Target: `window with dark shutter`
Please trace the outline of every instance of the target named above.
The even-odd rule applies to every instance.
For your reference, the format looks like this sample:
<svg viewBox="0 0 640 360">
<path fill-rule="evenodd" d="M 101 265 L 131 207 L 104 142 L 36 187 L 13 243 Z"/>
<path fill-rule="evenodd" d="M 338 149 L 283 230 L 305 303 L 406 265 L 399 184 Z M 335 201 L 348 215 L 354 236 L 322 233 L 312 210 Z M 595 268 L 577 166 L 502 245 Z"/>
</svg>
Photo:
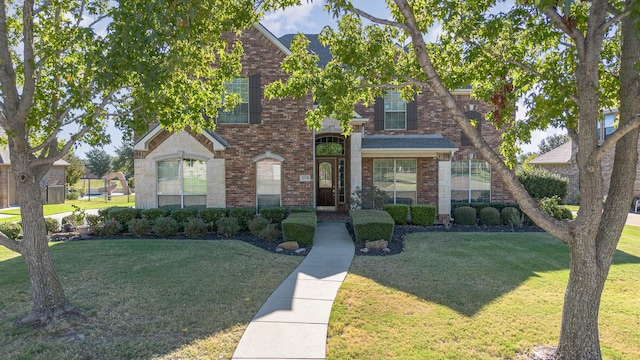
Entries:
<svg viewBox="0 0 640 360">
<path fill-rule="evenodd" d="M 406 104 L 406 115 L 407 125 L 406 123 L 407 130 L 417 130 L 418 126 L 417 124 L 418 122 L 417 105 L 416 98 L 414 95 L 414 100 L 407 103 Z"/>
<path fill-rule="evenodd" d="M 475 120 L 475 128 L 479 135 L 480 133 L 481 135 L 481 130 L 482 116 L 479 112 L 475 111 L 467 111 L 469 112 L 465 112 L 466 117 L 471 120 Z M 474 146 L 471 142 L 467 137 L 461 129 L 461 146 Z"/>
<path fill-rule="evenodd" d="M 262 98 L 261 83 L 261 74 L 255 74 L 249 77 L 249 122 L 252 124 L 261 124 L 261 102 Z"/>
<path fill-rule="evenodd" d="M 375 98 L 374 109 L 374 126 L 375 130 L 384 130 L 384 111 L 385 113 L 384 104 L 384 99 L 380 97 Z"/>
</svg>

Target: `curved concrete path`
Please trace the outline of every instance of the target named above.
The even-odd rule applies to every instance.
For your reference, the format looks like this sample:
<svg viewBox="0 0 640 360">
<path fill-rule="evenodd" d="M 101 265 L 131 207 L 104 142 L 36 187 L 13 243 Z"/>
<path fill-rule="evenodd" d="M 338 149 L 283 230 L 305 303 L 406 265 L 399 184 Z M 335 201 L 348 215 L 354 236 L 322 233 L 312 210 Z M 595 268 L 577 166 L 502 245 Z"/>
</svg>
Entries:
<svg viewBox="0 0 640 360">
<path fill-rule="evenodd" d="M 333 302 L 342 283 L 350 267 L 355 251 L 353 243 L 343 223 L 318 223 L 314 244 L 312 249 L 303 261 L 273 293 L 262 306 L 245 331 L 231 359 L 326 359 L 327 328 Z"/>
</svg>

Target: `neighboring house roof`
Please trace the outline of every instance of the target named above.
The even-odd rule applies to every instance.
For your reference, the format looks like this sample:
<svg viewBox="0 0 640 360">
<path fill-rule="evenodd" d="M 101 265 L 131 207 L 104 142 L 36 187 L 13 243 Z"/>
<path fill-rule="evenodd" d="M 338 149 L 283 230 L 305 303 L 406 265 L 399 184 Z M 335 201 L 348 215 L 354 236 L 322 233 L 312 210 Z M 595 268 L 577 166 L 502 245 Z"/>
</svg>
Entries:
<svg viewBox="0 0 640 360">
<path fill-rule="evenodd" d="M 449 152 L 457 150 L 456 146 L 449 140 L 438 134 L 431 134 L 429 135 L 372 135 L 363 137 L 361 146 L 363 156 L 376 156 L 382 152 L 386 154 L 403 154 L 407 155 L 412 154 L 436 153 Z"/>
<path fill-rule="evenodd" d="M 10 157 L 10 153 L 8 147 L 6 147 L 0 146 L 0 165 L 9 165 L 11 164 Z M 66 161 L 61 159 L 54 162 L 52 166 L 70 166 L 70 164 Z"/>
<path fill-rule="evenodd" d="M 545 153 L 530 161 L 527 163 L 534 165 L 566 165 L 570 164 L 572 156 L 572 142 L 570 141 L 566 143 L 546 153 Z"/>
<path fill-rule="evenodd" d="M 303 34 L 310 42 L 308 48 L 312 53 L 317 55 L 319 58 L 317 65 L 323 69 L 332 58 L 329 48 L 322 45 L 318 39 L 318 34 Z M 288 48 L 290 48 L 291 43 L 297 34 L 286 34 L 278 39 Z"/>
</svg>

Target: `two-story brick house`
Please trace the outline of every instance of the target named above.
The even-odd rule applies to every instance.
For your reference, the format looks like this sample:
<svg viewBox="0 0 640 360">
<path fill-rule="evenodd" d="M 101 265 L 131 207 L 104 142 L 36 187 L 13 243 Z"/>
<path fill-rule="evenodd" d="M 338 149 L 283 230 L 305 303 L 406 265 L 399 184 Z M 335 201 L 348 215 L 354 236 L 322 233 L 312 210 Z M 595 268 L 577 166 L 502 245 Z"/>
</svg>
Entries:
<svg viewBox="0 0 640 360">
<path fill-rule="evenodd" d="M 289 53 L 288 45 L 293 36 L 277 38 L 259 24 L 243 33 L 243 77 L 228 84 L 229 90 L 239 94 L 243 101 L 232 112 L 221 112 L 216 119 L 216 129 L 198 134 L 186 131 L 174 134 L 155 126 L 134 144 L 137 208 L 204 206 L 208 207 L 271 206 L 313 206 L 319 210 L 339 211 L 348 209 L 351 195 L 356 189 L 378 187 L 385 191 L 392 202 L 437 205 L 440 220 L 449 217 L 451 201 L 512 201 L 511 197 L 498 177 L 493 175 L 488 164 L 482 161 L 433 93 L 424 90 L 411 102 L 405 103 L 396 92 L 390 91 L 373 106 L 356 108 L 352 122 L 354 132 L 345 138 L 336 120 L 326 118 L 320 131 L 308 131 L 304 119 L 306 111 L 313 106 L 312 98 L 268 100 L 263 97 L 264 85 L 286 77 L 279 65 Z M 470 98 L 468 90 L 461 90 L 454 93 L 470 117 L 477 119 L 477 129 L 496 148 L 500 141 L 500 134 L 493 126 L 482 126 L 482 114 L 490 110 L 488 105 Z"/>
</svg>

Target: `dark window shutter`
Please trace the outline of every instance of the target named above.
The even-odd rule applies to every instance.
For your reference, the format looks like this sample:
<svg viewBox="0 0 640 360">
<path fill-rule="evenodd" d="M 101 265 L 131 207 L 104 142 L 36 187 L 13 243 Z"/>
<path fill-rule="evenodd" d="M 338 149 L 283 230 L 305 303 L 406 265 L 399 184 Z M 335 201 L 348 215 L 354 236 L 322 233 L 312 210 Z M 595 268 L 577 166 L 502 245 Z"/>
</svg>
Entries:
<svg viewBox="0 0 640 360">
<path fill-rule="evenodd" d="M 374 109 L 374 129 L 377 130 L 384 130 L 384 98 L 378 97 L 375 98 Z"/>
<path fill-rule="evenodd" d="M 417 110 L 417 104 L 415 96 L 414 95 L 414 100 L 407 103 L 406 104 L 406 110 L 407 130 L 417 130 L 417 122 L 418 124 L 417 117 L 418 119 Z"/>
<path fill-rule="evenodd" d="M 255 74 L 249 77 L 249 122 L 252 124 L 261 124 L 261 102 L 262 98 L 261 85 L 261 74 Z"/>
<path fill-rule="evenodd" d="M 465 112 L 466 117 L 471 120 L 475 120 L 476 126 L 475 128 L 478 133 L 481 134 L 482 116 L 479 112 L 473 111 L 467 111 L 469 112 Z M 473 145 L 466 135 L 461 131 L 461 146 L 471 146 Z"/>
</svg>

